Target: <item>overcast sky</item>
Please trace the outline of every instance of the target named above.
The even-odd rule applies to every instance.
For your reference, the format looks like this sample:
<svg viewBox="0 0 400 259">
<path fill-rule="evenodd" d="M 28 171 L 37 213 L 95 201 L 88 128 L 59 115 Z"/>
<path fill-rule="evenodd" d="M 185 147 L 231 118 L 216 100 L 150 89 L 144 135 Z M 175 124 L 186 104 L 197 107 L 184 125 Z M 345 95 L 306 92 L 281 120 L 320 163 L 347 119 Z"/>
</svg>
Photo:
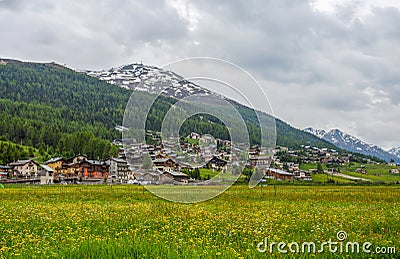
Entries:
<svg viewBox="0 0 400 259">
<path fill-rule="evenodd" d="M 52 61 L 79 69 L 103 69 L 136 62 L 160 66 L 178 59 L 199 56 L 217 57 L 235 63 L 253 75 L 266 91 L 276 116 L 299 128 L 310 126 L 326 129 L 338 128 L 371 143 L 387 148 L 400 145 L 399 127 L 400 105 L 400 1 L 368 0 L 352 1 L 348 0 L 316 1 L 285 0 L 201 1 L 172 0 L 168 1 L 115 1 L 93 0 L 78 1 L 66 0 L 0 0 L 0 57 L 34 61 Z"/>
</svg>

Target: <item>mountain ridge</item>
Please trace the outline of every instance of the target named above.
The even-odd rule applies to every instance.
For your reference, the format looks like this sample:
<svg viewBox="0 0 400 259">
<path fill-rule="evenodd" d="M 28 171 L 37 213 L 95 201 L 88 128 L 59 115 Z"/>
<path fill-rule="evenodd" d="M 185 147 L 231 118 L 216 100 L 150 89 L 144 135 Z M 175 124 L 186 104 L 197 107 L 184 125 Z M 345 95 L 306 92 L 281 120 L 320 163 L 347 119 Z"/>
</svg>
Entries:
<svg viewBox="0 0 400 259">
<path fill-rule="evenodd" d="M 395 161 L 399 163 L 400 161 L 400 157 L 393 153 L 388 152 L 376 145 L 367 143 L 357 138 L 338 129 L 333 129 L 328 131 L 321 129 L 315 129 L 311 127 L 306 127 L 304 131 L 314 135 L 331 143 L 345 150 L 353 152 L 361 153 L 367 155 L 374 156 L 384 160 L 388 162 L 393 159 Z M 400 152 L 400 148 L 398 151 Z"/>
<path fill-rule="evenodd" d="M 248 107 L 224 96 L 222 96 L 185 79 L 179 75 L 171 71 L 165 71 L 157 66 L 149 65 L 145 65 L 141 63 L 132 63 L 104 70 L 87 70 L 79 71 L 88 75 L 111 84 L 119 86 L 123 88 L 133 90 L 155 94 L 161 93 L 161 95 L 172 98 L 181 99 L 193 94 L 200 95 L 214 95 L 234 103 L 234 105 L 246 109 L 252 109 Z M 278 118 L 274 117 L 276 122 L 277 135 L 277 143 L 282 145 L 291 146 L 291 142 L 297 141 L 296 147 L 299 147 L 303 144 L 305 144 L 315 137 L 298 129 Z M 337 148 L 326 141 L 322 142 L 314 139 L 320 146 L 324 147 Z M 163 91 L 162 87 L 168 89 Z"/>
<path fill-rule="evenodd" d="M 18 61 L 7 59 L 2 59 L 0 66 L 0 106 L 0 135 L 11 141 L 47 150 L 55 150 L 51 154 L 59 154 L 66 153 L 70 155 L 80 153 L 92 153 L 94 157 L 108 155 L 99 148 L 105 145 L 102 140 L 112 141 L 119 134 L 115 129 L 115 125 L 121 125 L 124 109 L 131 93 L 115 83 L 111 84 L 87 75 L 55 63 L 39 63 Z M 295 149 L 312 142 L 315 146 L 337 149 L 334 145 L 311 134 L 294 127 L 280 119 L 274 117 L 276 123 L 277 145 Z M 189 94 L 193 91 L 199 91 L 204 94 L 211 94 L 198 86 L 184 80 L 175 74 L 170 74 L 176 78 L 177 87 L 186 87 L 180 95 Z M 236 106 L 246 118 L 248 124 L 254 131 L 257 125 L 253 110 L 245 106 L 238 104 Z M 92 151 L 82 150 L 84 142 L 71 143 L 72 138 L 83 138 L 88 135 L 98 146 L 94 145 Z M 174 102 L 164 99 L 164 108 L 168 108 Z M 149 73 L 148 67 L 142 69 L 144 77 Z M 119 68 L 134 71 L 133 67 L 125 66 Z M 166 71 L 165 76 L 172 72 Z M 116 74 L 116 69 L 110 71 Z M 174 92 L 164 94 L 173 94 L 177 98 Z M 153 116 L 157 120 L 161 119 Z"/>
<path fill-rule="evenodd" d="M 396 147 L 389 149 L 387 152 L 395 156 L 400 157 L 400 147 Z"/>
</svg>

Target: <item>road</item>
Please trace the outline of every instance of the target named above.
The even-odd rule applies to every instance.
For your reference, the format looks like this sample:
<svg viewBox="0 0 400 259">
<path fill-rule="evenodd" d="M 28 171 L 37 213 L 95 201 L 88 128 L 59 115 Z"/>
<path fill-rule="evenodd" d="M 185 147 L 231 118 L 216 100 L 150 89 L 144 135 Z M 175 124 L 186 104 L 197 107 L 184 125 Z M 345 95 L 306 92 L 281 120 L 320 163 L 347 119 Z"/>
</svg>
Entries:
<svg viewBox="0 0 400 259">
<path fill-rule="evenodd" d="M 369 179 L 357 177 L 347 175 L 340 173 L 333 173 L 333 176 L 336 176 L 345 178 L 350 180 L 361 181 L 370 181 Z"/>
</svg>

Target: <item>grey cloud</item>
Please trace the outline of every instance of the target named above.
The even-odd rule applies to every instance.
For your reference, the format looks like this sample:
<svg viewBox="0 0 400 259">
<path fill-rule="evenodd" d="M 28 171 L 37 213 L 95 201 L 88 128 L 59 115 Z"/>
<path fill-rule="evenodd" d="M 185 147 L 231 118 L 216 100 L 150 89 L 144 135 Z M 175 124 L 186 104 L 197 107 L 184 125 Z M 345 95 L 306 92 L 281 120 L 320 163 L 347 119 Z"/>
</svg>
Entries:
<svg viewBox="0 0 400 259">
<path fill-rule="evenodd" d="M 225 59 L 235 63 L 246 69 L 260 81 L 269 95 L 277 115 L 299 127 L 312 126 L 336 127 L 356 133 L 368 141 L 388 146 L 390 142 L 400 146 L 400 140 L 395 132 L 399 125 L 392 122 L 399 115 L 400 91 L 400 62 L 397 55 L 400 51 L 400 10 L 393 7 L 374 7 L 369 15 L 359 18 L 355 12 L 366 3 L 359 1 L 354 1 L 339 8 L 336 14 L 329 14 L 313 11 L 308 1 L 272 0 L 229 1 L 184 1 L 196 16 L 197 24 L 191 30 L 188 23 L 168 1 L 153 0 L 149 1 L 93 1 L 8 0 L 0 2 L 0 30 L 2 34 L 0 45 L 0 56 L 27 60 L 48 61 L 52 60 L 78 68 L 101 69 L 142 60 L 146 63 L 162 65 L 166 62 L 193 56 L 210 56 Z M 387 129 L 384 136 L 379 136 L 379 130 L 368 129 L 368 125 Z"/>
</svg>

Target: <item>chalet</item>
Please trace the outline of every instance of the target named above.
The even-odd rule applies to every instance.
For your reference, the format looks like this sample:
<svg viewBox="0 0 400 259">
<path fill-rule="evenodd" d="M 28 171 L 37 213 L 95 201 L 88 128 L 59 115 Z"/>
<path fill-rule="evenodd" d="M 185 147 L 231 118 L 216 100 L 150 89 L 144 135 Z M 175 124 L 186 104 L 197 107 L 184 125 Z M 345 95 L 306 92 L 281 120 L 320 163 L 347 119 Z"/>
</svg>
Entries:
<svg viewBox="0 0 400 259">
<path fill-rule="evenodd" d="M 217 141 L 217 145 L 220 146 L 225 146 L 230 148 L 231 146 L 231 141 L 227 140 L 223 140 L 218 138 L 215 140 Z"/>
<path fill-rule="evenodd" d="M 208 134 L 206 134 L 200 137 L 202 138 L 198 139 L 200 140 L 200 143 L 211 144 L 215 144 L 216 146 L 217 142 L 212 135 Z"/>
<path fill-rule="evenodd" d="M 249 158 L 250 162 L 249 164 L 251 168 L 254 168 L 256 166 L 266 166 L 270 165 L 271 161 L 271 158 L 267 156 L 257 156 L 253 155 Z"/>
<path fill-rule="evenodd" d="M 228 169 L 227 168 L 228 161 L 222 159 L 215 156 L 213 156 L 211 160 L 207 163 L 206 167 L 214 169 L 219 171 L 224 170 Z"/>
<path fill-rule="evenodd" d="M 25 177 L 27 178 L 33 176 L 37 176 L 38 170 L 38 164 L 34 161 L 30 159 L 31 160 L 18 160 L 17 162 L 11 163 L 9 165 L 12 169 L 13 174 L 18 177 Z"/>
<path fill-rule="evenodd" d="M 155 184 L 159 182 L 160 180 L 160 174 L 151 172 L 146 172 L 144 173 L 136 173 L 134 174 L 138 182 L 139 182 L 142 184 Z"/>
<path fill-rule="evenodd" d="M 10 175 L 11 171 L 11 167 L 10 166 L 6 166 L 0 165 L 0 180 L 5 179 L 7 179 Z"/>
<path fill-rule="evenodd" d="M 54 175 L 55 170 L 49 166 L 47 165 L 40 165 L 42 169 L 41 168 L 40 175 L 40 184 L 44 185 L 45 184 L 51 184 L 53 183 Z"/>
<path fill-rule="evenodd" d="M 153 160 L 153 168 L 154 170 L 158 170 L 162 172 L 167 172 L 175 170 L 177 167 L 177 165 L 172 159 L 168 158 L 159 158 Z"/>
<path fill-rule="evenodd" d="M 69 163 L 78 163 L 85 160 L 89 160 L 88 159 L 87 155 L 78 155 L 74 157 L 69 159 L 68 160 Z"/>
<path fill-rule="evenodd" d="M 67 170 L 67 176 L 81 177 L 86 178 L 94 178 L 99 179 L 104 178 L 108 178 L 108 167 L 105 163 L 95 160 L 80 160 L 79 162 L 73 163 L 67 165 L 68 169 Z"/>
<path fill-rule="evenodd" d="M 187 174 L 179 172 L 173 171 L 168 171 L 170 172 L 165 172 L 161 175 L 165 176 L 174 181 L 180 182 L 184 182 L 187 183 L 189 179 L 189 176 Z"/>
<path fill-rule="evenodd" d="M 295 176 L 291 173 L 287 172 L 283 170 L 273 168 L 269 168 L 266 173 L 266 177 L 278 180 L 292 180 L 294 177 Z"/>
<path fill-rule="evenodd" d="M 109 176 L 114 176 L 119 179 L 128 179 L 129 175 L 129 167 L 127 161 L 123 159 L 119 158 L 110 158 L 106 160 L 105 163 L 109 168 Z"/>
<path fill-rule="evenodd" d="M 258 146 L 254 146 L 249 150 L 248 154 L 249 152 L 249 159 L 257 159 L 259 157 L 260 151 L 259 147 Z"/>
<path fill-rule="evenodd" d="M 191 133 L 186 137 L 188 138 L 198 140 L 201 138 L 201 135 L 197 133 L 193 132 Z"/>
<path fill-rule="evenodd" d="M 311 175 L 309 171 L 299 170 L 295 170 L 293 174 L 294 174 L 294 178 L 297 180 L 310 180 L 311 182 L 312 178 Z"/>
<path fill-rule="evenodd" d="M 61 174 L 66 175 L 67 173 L 67 162 L 64 158 L 60 157 L 56 157 L 58 158 L 53 158 L 47 161 L 46 160 L 46 165 L 53 169 L 54 171 L 54 177 L 57 177 L 58 174 Z"/>
<path fill-rule="evenodd" d="M 258 145 L 254 145 L 249 151 L 249 165 L 252 169 L 253 168 L 256 166 L 269 166 L 271 162 L 271 157 L 266 154 L 265 151 L 260 150 L 260 148 Z"/>
</svg>

